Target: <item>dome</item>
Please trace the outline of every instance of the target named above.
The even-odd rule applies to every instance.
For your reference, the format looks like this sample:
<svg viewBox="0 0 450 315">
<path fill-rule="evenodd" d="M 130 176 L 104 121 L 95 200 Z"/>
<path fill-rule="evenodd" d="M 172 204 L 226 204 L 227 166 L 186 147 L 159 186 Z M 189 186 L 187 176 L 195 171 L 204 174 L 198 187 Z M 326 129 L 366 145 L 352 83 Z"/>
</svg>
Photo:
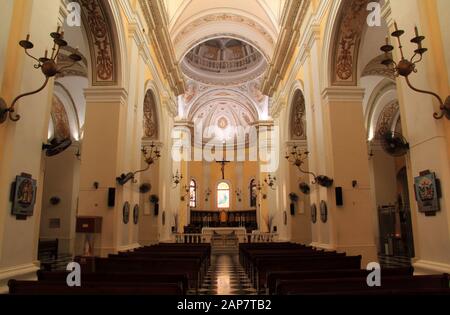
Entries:
<svg viewBox="0 0 450 315">
<path fill-rule="evenodd" d="M 237 85 L 261 76 L 267 68 L 267 63 L 264 56 L 255 48 L 251 45 L 240 40 L 232 38 L 217 38 L 199 44 L 189 51 L 186 55 L 181 65 L 183 71 L 186 76 L 190 78 L 206 84 L 215 85 Z"/>
</svg>

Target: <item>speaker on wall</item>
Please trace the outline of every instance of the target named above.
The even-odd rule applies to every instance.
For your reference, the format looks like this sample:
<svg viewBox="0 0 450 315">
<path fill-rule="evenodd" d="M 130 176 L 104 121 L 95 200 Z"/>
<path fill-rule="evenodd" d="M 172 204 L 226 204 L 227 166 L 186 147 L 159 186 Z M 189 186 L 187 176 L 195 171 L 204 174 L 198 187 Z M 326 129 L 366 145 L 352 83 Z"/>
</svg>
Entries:
<svg viewBox="0 0 450 315">
<path fill-rule="evenodd" d="M 336 196 L 336 206 L 342 206 L 344 205 L 343 196 L 343 192 L 342 187 L 337 187 L 335 188 Z"/>
<path fill-rule="evenodd" d="M 290 205 L 290 212 L 293 217 L 295 214 L 295 205 L 296 204 L 292 203 Z"/>
<path fill-rule="evenodd" d="M 113 207 L 115 206 L 115 197 L 116 189 L 114 188 L 109 188 L 108 191 L 108 207 L 112 208 Z"/>
</svg>

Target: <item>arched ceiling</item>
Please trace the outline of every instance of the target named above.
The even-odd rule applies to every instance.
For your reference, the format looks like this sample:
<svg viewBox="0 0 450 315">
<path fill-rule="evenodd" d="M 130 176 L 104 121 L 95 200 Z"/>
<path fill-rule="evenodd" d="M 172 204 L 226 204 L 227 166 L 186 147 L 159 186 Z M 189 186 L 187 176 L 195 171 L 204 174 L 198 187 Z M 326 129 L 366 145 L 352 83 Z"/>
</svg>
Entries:
<svg viewBox="0 0 450 315">
<path fill-rule="evenodd" d="M 247 41 L 256 47 L 268 58 L 272 56 L 280 30 L 283 10 L 286 0 L 217 0 L 213 1 L 207 0 L 164 0 L 165 6 L 169 22 L 169 32 L 173 42 L 177 60 L 181 60 L 186 53 L 194 46 L 200 42 L 210 38 L 222 36 L 230 36 Z"/>
</svg>

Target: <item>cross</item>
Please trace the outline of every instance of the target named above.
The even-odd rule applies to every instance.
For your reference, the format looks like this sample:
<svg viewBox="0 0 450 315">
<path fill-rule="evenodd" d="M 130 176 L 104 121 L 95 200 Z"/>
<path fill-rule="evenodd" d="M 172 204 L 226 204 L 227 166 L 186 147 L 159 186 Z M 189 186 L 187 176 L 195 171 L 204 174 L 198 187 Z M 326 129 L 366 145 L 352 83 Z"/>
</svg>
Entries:
<svg viewBox="0 0 450 315">
<path fill-rule="evenodd" d="M 224 181 L 225 177 L 225 169 L 226 163 L 230 163 L 230 161 L 226 161 L 224 160 L 222 161 L 216 161 L 216 163 L 220 163 L 221 165 L 222 178 Z"/>
</svg>

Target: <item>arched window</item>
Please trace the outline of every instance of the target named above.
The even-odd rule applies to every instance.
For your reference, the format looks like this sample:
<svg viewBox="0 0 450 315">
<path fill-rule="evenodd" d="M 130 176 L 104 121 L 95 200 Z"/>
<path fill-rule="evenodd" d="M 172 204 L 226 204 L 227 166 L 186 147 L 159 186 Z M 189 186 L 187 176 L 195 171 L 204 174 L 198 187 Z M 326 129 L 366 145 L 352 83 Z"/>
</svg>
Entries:
<svg viewBox="0 0 450 315">
<path fill-rule="evenodd" d="M 196 208 L 197 192 L 197 188 L 196 181 L 192 179 L 190 182 L 190 190 L 189 188 L 190 196 L 190 207 L 192 208 Z"/>
<path fill-rule="evenodd" d="M 225 209 L 230 208 L 230 186 L 225 182 L 220 182 L 217 187 L 217 207 L 220 209 Z"/>
<path fill-rule="evenodd" d="M 249 195 L 250 197 L 250 207 L 256 207 L 257 199 L 256 184 L 256 180 L 254 179 L 252 179 L 250 183 L 249 189 L 250 189 Z"/>
</svg>

